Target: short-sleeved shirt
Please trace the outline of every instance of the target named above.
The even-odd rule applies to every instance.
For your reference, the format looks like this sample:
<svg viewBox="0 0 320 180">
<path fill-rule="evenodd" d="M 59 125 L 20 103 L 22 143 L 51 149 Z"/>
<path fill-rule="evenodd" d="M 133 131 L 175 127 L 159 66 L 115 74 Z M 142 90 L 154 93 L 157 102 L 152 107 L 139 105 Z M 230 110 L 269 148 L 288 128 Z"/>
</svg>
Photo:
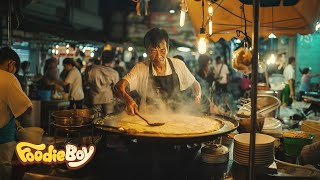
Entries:
<svg viewBox="0 0 320 180">
<path fill-rule="evenodd" d="M 69 100 L 80 100 L 84 99 L 84 94 L 82 84 L 82 79 L 80 71 L 75 67 L 73 67 L 69 72 L 65 80 L 65 82 L 69 83 Z"/>
<path fill-rule="evenodd" d="M 101 65 L 93 65 L 92 69 L 88 72 L 88 82 L 90 86 L 90 96 L 92 99 L 93 104 L 102 104 L 111 103 L 113 99 L 113 95 L 112 88 L 119 80 L 119 73 L 110 67 L 108 67 Z"/>
<path fill-rule="evenodd" d="M 301 78 L 301 80 L 300 89 L 299 87 L 300 91 L 310 91 L 311 89 L 311 79 L 317 75 L 315 74 L 303 74 Z"/>
<path fill-rule="evenodd" d="M 148 83 L 149 73 L 149 67 L 150 59 L 149 61 L 141 62 L 134 66 L 130 72 L 124 77 L 122 78 L 129 82 L 129 87 L 131 92 L 132 91 L 136 90 L 141 97 L 141 104 L 144 105 L 145 103 L 148 92 L 147 93 L 148 86 L 147 88 Z M 192 85 L 195 81 L 195 77 L 194 77 L 186 66 L 184 62 L 178 59 L 174 58 L 170 58 L 179 79 L 180 85 L 180 91 L 186 90 L 188 88 L 192 86 Z M 168 60 L 166 60 L 166 67 L 165 76 L 170 75 L 172 74 L 172 70 L 170 67 Z M 153 76 L 158 76 L 158 75 L 152 65 L 152 72 Z"/>
<path fill-rule="evenodd" d="M 6 71 L 0 70 L 0 124 L 0 128 L 1 128 L 8 124 L 10 119 L 12 115 L 16 118 L 23 114 L 28 108 L 32 106 L 31 102 L 27 96 L 23 91 L 21 86 L 18 80 L 13 74 Z"/>
<path fill-rule="evenodd" d="M 285 79 L 285 83 L 288 84 L 289 80 L 295 80 L 295 71 L 292 65 L 290 64 L 288 64 L 285 68 L 283 74 Z"/>
<path fill-rule="evenodd" d="M 221 84 L 227 84 L 227 77 L 229 73 L 229 71 L 227 65 L 223 64 L 217 64 L 216 68 L 215 69 L 215 77 L 218 78 L 218 76 L 222 78 L 221 79 L 217 81 Z M 221 65 L 222 66 L 222 70 L 221 67 Z M 220 70 L 220 68 L 221 69 L 221 73 Z M 220 75 L 219 74 L 220 71 Z"/>
</svg>

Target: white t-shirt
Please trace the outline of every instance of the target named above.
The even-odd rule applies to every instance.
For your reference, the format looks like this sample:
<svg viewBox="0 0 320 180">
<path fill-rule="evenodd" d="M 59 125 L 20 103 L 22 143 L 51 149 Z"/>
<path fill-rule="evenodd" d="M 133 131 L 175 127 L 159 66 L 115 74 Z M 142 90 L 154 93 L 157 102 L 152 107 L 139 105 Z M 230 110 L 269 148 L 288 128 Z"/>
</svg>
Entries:
<svg viewBox="0 0 320 180">
<path fill-rule="evenodd" d="M 113 99 L 113 94 L 111 86 L 116 84 L 119 80 L 119 73 L 110 67 L 107 67 L 103 65 L 93 65 L 92 69 L 88 72 L 88 82 L 90 85 L 90 96 L 92 99 L 93 104 L 102 104 L 111 103 Z"/>
<path fill-rule="evenodd" d="M 13 114 L 15 118 L 18 117 L 25 112 L 28 108 L 32 106 L 32 103 L 23 91 L 19 82 L 15 76 L 13 74 L 6 71 L 0 70 L 0 124 L 0 128 L 4 127 L 9 121 L 12 114 Z"/>
<path fill-rule="evenodd" d="M 227 65 L 223 64 L 219 63 L 221 64 L 218 64 L 217 65 L 215 69 L 215 78 L 218 78 L 218 76 L 222 78 L 223 79 L 221 79 L 217 81 L 221 84 L 227 84 L 227 77 L 229 73 L 229 71 Z M 223 65 L 221 71 L 221 73 L 220 70 L 221 66 L 222 65 Z M 220 74 L 219 76 L 219 71 L 220 73 Z"/>
<path fill-rule="evenodd" d="M 136 90 L 139 94 L 141 97 L 141 105 L 145 104 L 146 99 L 147 95 L 147 89 L 149 74 L 149 65 L 150 61 L 144 61 L 146 62 L 141 62 L 135 65 L 132 69 L 123 79 L 127 80 L 129 83 L 130 91 L 132 91 Z M 188 88 L 194 83 L 195 79 L 195 77 L 194 77 L 186 66 L 184 62 L 178 59 L 174 58 L 170 58 L 177 74 L 180 84 L 180 91 L 186 90 Z M 169 63 L 167 59 L 166 61 L 166 69 L 165 76 L 168 75 L 172 74 L 172 71 Z M 158 76 L 152 65 L 153 70 L 152 71 L 153 76 Z"/>
<path fill-rule="evenodd" d="M 285 83 L 288 84 L 288 82 L 290 79 L 295 80 L 295 71 L 292 65 L 290 64 L 288 64 L 285 68 L 283 74 L 285 79 Z"/>
<path fill-rule="evenodd" d="M 73 67 L 69 72 L 65 80 L 65 82 L 69 83 L 69 100 L 80 100 L 84 99 L 84 94 L 82 84 L 82 79 L 81 75 L 79 71 L 76 67 Z"/>
</svg>

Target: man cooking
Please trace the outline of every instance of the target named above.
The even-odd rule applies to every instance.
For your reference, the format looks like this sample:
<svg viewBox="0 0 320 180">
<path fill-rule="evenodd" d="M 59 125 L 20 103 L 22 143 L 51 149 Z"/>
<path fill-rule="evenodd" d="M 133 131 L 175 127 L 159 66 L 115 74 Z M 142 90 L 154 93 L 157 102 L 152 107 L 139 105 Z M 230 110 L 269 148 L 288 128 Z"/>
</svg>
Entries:
<svg viewBox="0 0 320 180">
<path fill-rule="evenodd" d="M 12 167 L 12 157 L 13 157 L 16 144 L 15 139 L 15 134 L 16 130 L 15 125 L 15 119 L 31 112 L 32 108 L 32 104 L 28 97 L 23 91 L 21 86 L 18 80 L 14 74 L 19 71 L 20 63 L 20 59 L 18 55 L 15 51 L 8 47 L 4 47 L 0 49 L 0 115 L 0 180 L 11 179 Z"/>
<path fill-rule="evenodd" d="M 124 99 L 126 103 L 126 110 L 128 114 L 133 115 L 138 111 L 138 106 L 134 99 L 126 92 L 126 87 L 131 91 L 136 90 L 140 96 L 141 99 L 140 104 L 140 110 L 146 110 L 147 107 L 155 108 L 152 107 L 159 107 L 159 104 L 165 105 L 166 109 L 174 110 L 186 100 L 181 95 L 186 89 L 191 88 L 193 89 L 193 99 L 196 104 L 200 104 L 201 98 L 201 89 L 200 85 L 193 75 L 190 72 L 183 61 L 175 58 L 169 58 L 167 57 L 169 49 L 169 38 L 167 33 L 165 30 L 158 28 L 153 28 L 147 32 L 144 38 L 144 44 L 149 60 L 147 61 L 141 62 L 134 66 L 131 71 L 116 84 L 116 88 L 118 96 Z"/>
</svg>

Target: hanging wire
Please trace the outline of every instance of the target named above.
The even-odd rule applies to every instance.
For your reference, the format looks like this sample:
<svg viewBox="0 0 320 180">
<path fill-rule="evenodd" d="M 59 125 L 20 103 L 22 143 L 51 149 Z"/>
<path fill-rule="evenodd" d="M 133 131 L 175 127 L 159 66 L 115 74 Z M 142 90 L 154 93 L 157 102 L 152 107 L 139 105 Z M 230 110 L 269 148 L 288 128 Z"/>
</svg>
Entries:
<svg viewBox="0 0 320 180">
<path fill-rule="evenodd" d="M 223 0 L 219 3 L 218 7 L 217 5 L 215 9 L 214 8 L 213 14 L 214 14 L 216 10 L 217 10 L 219 6 L 221 6 L 221 4 L 225 1 Z"/>
<path fill-rule="evenodd" d="M 253 23 L 251 21 L 247 20 L 236 14 L 227 9 L 221 5 L 214 1 L 211 2 L 215 4 L 218 6 L 231 14 L 239 18 L 243 19 L 248 22 L 251 23 Z"/>
<path fill-rule="evenodd" d="M 273 12 L 273 5 L 272 7 L 272 32 L 271 32 L 273 35 L 273 28 L 274 24 L 273 26 L 274 23 L 273 19 L 274 13 L 273 15 L 274 10 Z M 271 51 L 274 52 L 273 38 L 270 39 L 271 47 Z"/>
<path fill-rule="evenodd" d="M 221 1 L 220 1 L 219 5 L 217 5 L 213 11 L 212 16 L 208 18 L 206 22 L 205 21 L 205 25 L 208 25 L 210 18 L 212 20 L 213 15 L 214 15 L 218 8 L 219 6 L 220 8 L 221 4 L 225 1 L 223 0 Z M 213 2 L 213 0 L 207 0 L 211 3 L 215 3 L 215 4 L 217 3 Z M 214 34 L 210 34 L 212 35 L 207 35 L 210 37 Z"/>
<path fill-rule="evenodd" d="M 202 0 L 202 28 L 204 28 L 204 0 Z"/>
<path fill-rule="evenodd" d="M 248 47 L 247 44 L 249 42 L 251 42 L 251 38 L 252 37 L 248 36 L 247 31 L 247 25 L 246 21 L 247 22 L 245 14 L 244 4 L 241 4 L 243 5 L 239 8 L 242 10 L 241 17 L 242 19 L 242 13 L 244 17 L 244 32 L 240 30 L 236 30 L 237 37 L 240 38 L 240 35 L 243 34 L 245 36 L 244 39 L 245 42 L 244 43 L 246 47 Z M 242 21 L 241 24 L 242 26 Z"/>
<path fill-rule="evenodd" d="M 247 31 L 246 27 L 247 29 L 246 19 L 244 7 L 244 4 L 242 4 L 242 7 L 241 7 L 244 18 L 245 30 L 245 34 L 247 37 L 247 32 L 246 29 Z"/>
<path fill-rule="evenodd" d="M 242 10 L 241 13 L 241 24 L 240 29 L 242 29 L 242 25 L 243 19 L 242 20 L 243 12 Z M 240 9 L 242 8 L 241 6 Z"/>
<path fill-rule="evenodd" d="M 272 5 L 272 33 L 273 33 L 274 27 L 274 18 L 273 20 L 274 16 L 274 11 L 273 10 L 274 10 Z"/>
</svg>

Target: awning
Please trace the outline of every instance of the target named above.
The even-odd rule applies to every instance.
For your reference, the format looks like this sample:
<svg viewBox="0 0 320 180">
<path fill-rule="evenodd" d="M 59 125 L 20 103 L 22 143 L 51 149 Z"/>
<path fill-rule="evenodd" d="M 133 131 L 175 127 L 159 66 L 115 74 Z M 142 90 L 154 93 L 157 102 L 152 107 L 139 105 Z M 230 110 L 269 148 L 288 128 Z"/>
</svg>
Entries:
<svg viewBox="0 0 320 180">
<path fill-rule="evenodd" d="M 266 37 L 273 31 L 276 36 L 283 35 L 291 36 L 298 34 L 309 34 L 314 32 L 316 23 L 320 15 L 320 0 L 300 0 L 296 5 L 290 6 L 283 6 L 283 5 L 271 7 L 260 7 L 260 26 L 259 35 Z M 214 12 L 212 17 L 213 25 L 213 33 L 210 38 L 214 41 L 217 41 L 221 38 L 228 40 L 236 36 L 236 30 L 240 30 L 244 31 L 244 20 L 240 19 L 243 17 L 241 7 L 243 4 L 238 0 L 219 0 L 212 4 Z M 197 34 L 198 34 L 202 23 L 202 10 L 201 1 L 188 0 L 187 3 L 189 9 L 188 13 Z M 244 5 L 247 22 L 247 32 L 250 37 L 252 35 L 253 27 L 253 9 L 252 5 Z M 205 0 L 204 12 L 205 22 L 206 23 L 208 19 L 208 1 Z M 208 35 L 208 25 L 206 25 L 206 32 Z M 272 16 L 272 8 L 273 10 L 273 19 Z"/>
</svg>

